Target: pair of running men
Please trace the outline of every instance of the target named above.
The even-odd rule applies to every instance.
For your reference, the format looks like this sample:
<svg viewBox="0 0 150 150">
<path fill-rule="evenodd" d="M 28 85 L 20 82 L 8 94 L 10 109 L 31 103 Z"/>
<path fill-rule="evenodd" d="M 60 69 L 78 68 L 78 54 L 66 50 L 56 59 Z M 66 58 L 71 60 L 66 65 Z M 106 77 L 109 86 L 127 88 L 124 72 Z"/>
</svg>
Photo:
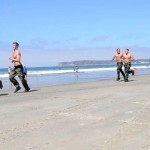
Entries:
<svg viewBox="0 0 150 150">
<path fill-rule="evenodd" d="M 135 75 L 134 74 L 134 70 L 129 69 L 131 68 L 131 61 L 135 60 L 134 59 L 133 55 L 129 53 L 129 49 L 127 49 L 125 50 L 125 54 L 123 54 L 121 53 L 119 48 L 115 51 L 117 51 L 113 58 L 113 60 L 116 59 L 117 65 L 117 81 L 121 80 L 120 79 L 120 73 L 121 73 L 123 77 L 125 82 L 128 82 L 129 74 Z M 123 64 L 124 62 L 125 74 L 122 69 Z"/>
</svg>

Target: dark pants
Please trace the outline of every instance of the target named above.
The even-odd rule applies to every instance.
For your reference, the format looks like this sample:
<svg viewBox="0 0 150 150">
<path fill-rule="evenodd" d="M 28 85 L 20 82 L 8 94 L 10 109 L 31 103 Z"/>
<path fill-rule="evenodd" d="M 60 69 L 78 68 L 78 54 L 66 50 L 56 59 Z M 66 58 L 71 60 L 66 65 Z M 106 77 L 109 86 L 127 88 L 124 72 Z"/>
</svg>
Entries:
<svg viewBox="0 0 150 150">
<path fill-rule="evenodd" d="M 2 81 L 0 79 L 0 89 L 4 88 L 3 87 Z"/>
<path fill-rule="evenodd" d="M 11 72 L 9 76 L 9 78 L 12 83 L 15 87 L 20 87 L 18 82 L 15 78 L 17 75 L 21 81 L 23 85 L 26 90 L 29 90 L 29 87 L 25 78 L 25 75 L 23 73 L 23 66 L 21 65 L 17 66 L 15 66 L 13 70 Z"/>
<path fill-rule="evenodd" d="M 125 79 L 128 80 L 129 74 L 132 73 L 133 75 L 133 70 L 130 70 L 131 64 L 132 63 L 125 63 L 124 65 L 125 69 L 125 73 L 126 75 Z"/>
<path fill-rule="evenodd" d="M 120 71 L 122 75 L 125 80 L 125 74 L 122 69 L 123 63 L 122 62 L 118 62 L 117 65 L 117 79 L 121 80 L 120 79 Z"/>
</svg>

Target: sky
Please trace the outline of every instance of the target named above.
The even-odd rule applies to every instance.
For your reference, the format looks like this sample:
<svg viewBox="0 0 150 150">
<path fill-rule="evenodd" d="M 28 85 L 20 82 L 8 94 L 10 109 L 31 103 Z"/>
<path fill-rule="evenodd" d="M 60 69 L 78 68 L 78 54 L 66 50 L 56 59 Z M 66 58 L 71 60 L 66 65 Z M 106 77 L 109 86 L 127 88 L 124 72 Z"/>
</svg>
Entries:
<svg viewBox="0 0 150 150">
<path fill-rule="evenodd" d="M 136 59 L 142 58 L 149 59 L 150 57 L 150 31 L 149 29 L 150 21 L 149 17 L 150 13 L 150 0 L 20 0 L 0 0 L 0 68 L 12 65 L 7 58 L 13 54 L 12 43 L 15 41 L 19 42 L 20 46 L 19 48 L 22 54 L 22 63 L 28 66 L 46 66 L 57 65 L 59 62 L 79 60 L 111 60 L 117 48 L 121 49 L 122 53 L 124 53 L 125 49 L 129 48 L 131 53 L 135 56 Z"/>
</svg>

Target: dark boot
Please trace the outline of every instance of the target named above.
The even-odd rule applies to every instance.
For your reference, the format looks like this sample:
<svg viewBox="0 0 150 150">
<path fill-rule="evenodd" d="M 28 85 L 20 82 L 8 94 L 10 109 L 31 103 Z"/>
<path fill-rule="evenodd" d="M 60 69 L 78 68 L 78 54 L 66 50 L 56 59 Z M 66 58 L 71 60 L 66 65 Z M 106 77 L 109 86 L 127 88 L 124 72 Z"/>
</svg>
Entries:
<svg viewBox="0 0 150 150">
<path fill-rule="evenodd" d="M 19 86 L 17 86 L 14 92 L 15 93 L 16 93 L 22 88 Z"/>
<path fill-rule="evenodd" d="M 116 80 L 117 81 L 121 80 L 120 79 L 120 71 L 117 70 L 117 76 L 118 76 Z"/>
<path fill-rule="evenodd" d="M 120 81 L 120 78 L 117 78 L 116 81 Z"/>
</svg>

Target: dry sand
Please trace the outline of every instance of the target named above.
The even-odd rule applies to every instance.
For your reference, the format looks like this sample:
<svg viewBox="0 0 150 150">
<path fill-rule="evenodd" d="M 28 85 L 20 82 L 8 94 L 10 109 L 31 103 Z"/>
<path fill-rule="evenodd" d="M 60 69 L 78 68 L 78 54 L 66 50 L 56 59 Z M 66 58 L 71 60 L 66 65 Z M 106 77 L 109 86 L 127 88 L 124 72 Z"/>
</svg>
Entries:
<svg viewBox="0 0 150 150">
<path fill-rule="evenodd" d="M 150 75 L 144 75 L 142 76 L 130 77 L 130 82 L 126 83 L 123 81 L 118 82 L 113 80 L 102 81 L 69 85 L 57 86 L 34 89 L 28 93 L 20 92 L 14 95 L 13 91 L 0 91 L 0 150 L 150 150 Z"/>
</svg>

